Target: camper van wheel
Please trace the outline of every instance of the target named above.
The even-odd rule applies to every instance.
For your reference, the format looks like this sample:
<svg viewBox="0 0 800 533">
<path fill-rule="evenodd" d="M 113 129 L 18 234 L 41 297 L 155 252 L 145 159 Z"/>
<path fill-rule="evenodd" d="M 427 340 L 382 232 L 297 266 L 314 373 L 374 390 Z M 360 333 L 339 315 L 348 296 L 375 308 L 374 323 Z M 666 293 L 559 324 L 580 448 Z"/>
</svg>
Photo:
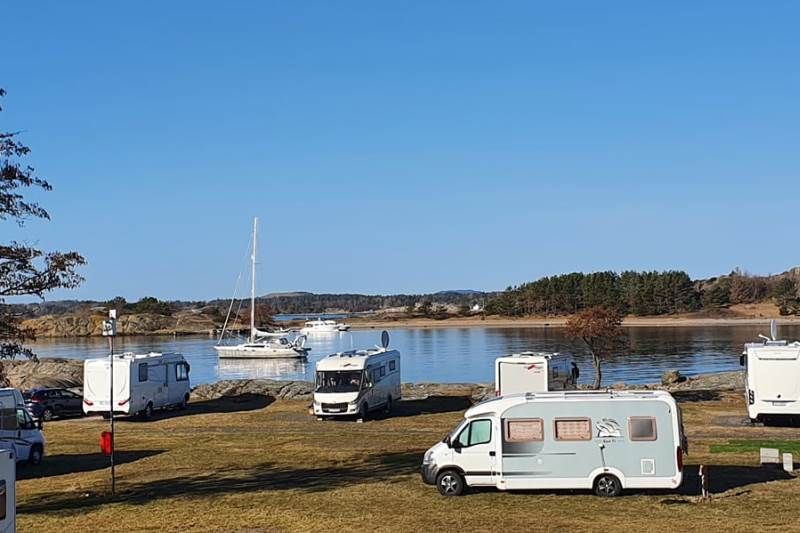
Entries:
<svg viewBox="0 0 800 533">
<path fill-rule="evenodd" d="M 54 415 L 53 411 L 49 408 L 46 408 L 42 413 L 42 419 L 45 421 L 50 421 L 52 420 Z"/>
<path fill-rule="evenodd" d="M 152 418 L 153 414 L 153 406 L 151 402 L 148 402 L 148 403 L 145 408 L 142 412 L 142 418 L 147 420 L 148 419 Z"/>
<path fill-rule="evenodd" d="M 43 458 L 43 454 L 41 445 L 36 444 L 31 448 L 28 460 L 29 465 L 37 465 L 41 464 Z"/>
<path fill-rule="evenodd" d="M 465 484 L 461 475 L 454 470 L 446 470 L 438 474 L 436 481 L 437 488 L 442 496 L 458 496 L 463 493 Z"/>
<path fill-rule="evenodd" d="M 385 408 L 385 412 L 388 413 L 390 413 L 392 409 L 392 397 L 390 396 L 388 396 Z"/>
<path fill-rule="evenodd" d="M 359 410 L 357 422 L 362 422 L 366 421 L 368 413 L 368 405 L 367 403 L 363 403 L 360 408 Z"/>
<path fill-rule="evenodd" d="M 179 405 L 179 409 L 181 410 L 185 410 L 187 407 L 189 400 L 189 394 L 186 394 L 183 399 L 183 400 Z"/>
<path fill-rule="evenodd" d="M 611 474 L 602 474 L 595 480 L 594 491 L 597 496 L 606 497 L 615 497 L 620 495 L 622 487 L 618 478 Z"/>
</svg>

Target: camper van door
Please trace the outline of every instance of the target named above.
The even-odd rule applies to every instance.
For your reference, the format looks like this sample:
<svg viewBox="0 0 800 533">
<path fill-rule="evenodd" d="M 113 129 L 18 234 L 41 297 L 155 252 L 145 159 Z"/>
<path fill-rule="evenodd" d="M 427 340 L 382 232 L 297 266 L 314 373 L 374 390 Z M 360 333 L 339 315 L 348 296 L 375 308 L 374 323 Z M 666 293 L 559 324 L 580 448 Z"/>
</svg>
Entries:
<svg viewBox="0 0 800 533">
<path fill-rule="evenodd" d="M 494 485 L 496 481 L 496 471 L 497 457 L 494 436 L 496 432 L 491 418 L 480 418 L 469 421 L 451 442 L 455 459 L 464 471 L 467 484 L 472 486 L 477 485 Z"/>
</svg>

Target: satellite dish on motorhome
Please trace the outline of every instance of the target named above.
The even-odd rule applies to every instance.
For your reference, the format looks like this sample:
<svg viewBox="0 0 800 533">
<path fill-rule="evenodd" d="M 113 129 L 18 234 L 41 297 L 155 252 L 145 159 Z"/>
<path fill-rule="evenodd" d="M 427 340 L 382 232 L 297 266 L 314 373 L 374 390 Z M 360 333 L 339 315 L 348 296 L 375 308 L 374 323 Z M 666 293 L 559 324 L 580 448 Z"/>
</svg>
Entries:
<svg viewBox="0 0 800 533">
<path fill-rule="evenodd" d="M 381 335 L 381 344 L 384 349 L 388 348 L 390 337 L 389 339 L 389 335 L 388 331 L 384 330 Z"/>
<path fill-rule="evenodd" d="M 770 334 L 773 341 L 777 341 L 777 324 L 776 320 L 772 319 L 770 323 Z"/>
</svg>

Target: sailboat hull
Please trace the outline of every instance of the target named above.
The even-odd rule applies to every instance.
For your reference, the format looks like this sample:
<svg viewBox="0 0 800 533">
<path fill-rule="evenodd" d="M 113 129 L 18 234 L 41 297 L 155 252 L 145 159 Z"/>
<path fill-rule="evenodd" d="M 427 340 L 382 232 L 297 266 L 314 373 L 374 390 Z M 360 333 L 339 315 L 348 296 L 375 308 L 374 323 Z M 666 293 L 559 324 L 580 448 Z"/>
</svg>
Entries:
<svg viewBox="0 0 800 533">
<path fill-rule="evenodd" d="M 255 359 L 284 359 L 291 358 L 298 359 L 307 357 L 307 351 L 287 348 L 259 347 L 251 347 L 238 345 L 236 346 L 216 346 L 215 349 L 220 358 Z"/>
</svg>

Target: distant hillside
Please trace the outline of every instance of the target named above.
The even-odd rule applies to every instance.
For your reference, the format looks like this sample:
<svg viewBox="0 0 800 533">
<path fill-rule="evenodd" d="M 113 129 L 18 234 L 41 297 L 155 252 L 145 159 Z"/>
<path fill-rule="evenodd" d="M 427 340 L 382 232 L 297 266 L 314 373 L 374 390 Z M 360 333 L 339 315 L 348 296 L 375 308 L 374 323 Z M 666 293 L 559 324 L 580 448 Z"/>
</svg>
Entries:
<svg viewBox="0 0 800 533">
<path fill-rule="evenodd" d="M 737 269 L 729 274 L 704 280 L 693 280 L 684 271 L 644 272 L 627 271 L 619 273 L 609 271 L 589 273 L 578 272 L 541 278 L 535 281 L 511 287 L 490 300 L 486 307 L 486 313 L 507 316 L 553 315 L 569 315 L 587 307 L 602 306 L 613 308 L 627 315 L 652 316 L 699 312 L 719 314 L 733 306 L 745 304 L 774 303 L 781 315 L 800 315 L 800 266 L 780 274 L 769 276 L 754 276 Z"/>
</svg>

